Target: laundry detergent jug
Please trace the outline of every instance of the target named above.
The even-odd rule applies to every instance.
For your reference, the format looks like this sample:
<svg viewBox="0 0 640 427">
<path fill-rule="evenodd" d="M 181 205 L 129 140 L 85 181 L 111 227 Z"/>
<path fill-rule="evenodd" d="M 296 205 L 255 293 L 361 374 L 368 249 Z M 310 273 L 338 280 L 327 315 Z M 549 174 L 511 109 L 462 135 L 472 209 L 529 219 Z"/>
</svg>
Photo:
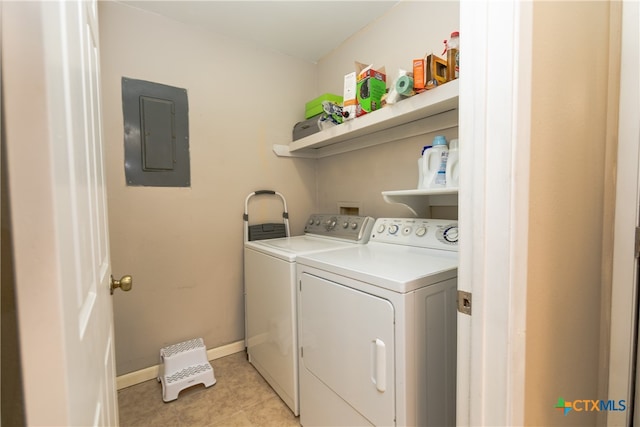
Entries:
<svg viewBox="0 0 640 427">
<path fill-rule="evenodd" d="M 459 187 L 459 164 L 458 143 L 458 139 L 452 139 L 449 144 L 449 151 L 446 166 L 446 187 Z"/>
<path fill-rule="evenodd" d="M 425 186 L 424 165 L 424 161 L 423 157 L 425 156 L 425 151 L 432 148 L 432 146 L 431 145 L 427 145 L 422 148 L 421 155 L 418 159 L 418 183 L 417 187 L 418 189 L 422 189 L 426 188 Z"/>
<path fill-rule="evenodd" d="M 425 150 L 422 158 L 423 184 L 422 188 L 437 188 L 446 186 L 446 165 L 448 154 L 447 142 L 444 136 L 435 136 L 432 147 Z"/>
</svg>

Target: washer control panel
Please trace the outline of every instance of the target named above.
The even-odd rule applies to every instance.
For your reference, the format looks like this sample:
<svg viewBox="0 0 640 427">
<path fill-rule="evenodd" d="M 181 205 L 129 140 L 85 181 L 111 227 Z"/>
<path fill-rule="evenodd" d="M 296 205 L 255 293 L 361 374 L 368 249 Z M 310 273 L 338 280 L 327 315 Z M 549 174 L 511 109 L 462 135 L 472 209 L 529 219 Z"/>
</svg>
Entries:
<svg viewBox="0 0 640 427">
<path fill-rule="evenodd" d="M 378 218 L 374 224 L 370 239 L 372 241 L 436 249 L 458 251 L 458 225 L 457 220 L 428 219 L 391 218 Z"/>
<path fill-rule="evenodd" d="M 360 243 L 366 243 L 369 239 L 375 220 L 371 217 L 363 216 L 328 214 L 312 214 L 307 221 L 304 231 L 307 234 L 344 239 Z"/>
</svg>

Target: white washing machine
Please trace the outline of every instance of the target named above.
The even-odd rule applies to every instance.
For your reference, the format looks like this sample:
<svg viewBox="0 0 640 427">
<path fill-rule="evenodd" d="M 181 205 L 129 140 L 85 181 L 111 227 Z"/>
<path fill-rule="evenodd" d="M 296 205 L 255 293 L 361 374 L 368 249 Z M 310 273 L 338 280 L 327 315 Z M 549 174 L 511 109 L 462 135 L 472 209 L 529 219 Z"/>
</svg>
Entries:
<svg viewBox="0 0 640 427">
<path fill-rule="evenodd" d="M 246 345 L 249 360 L 291 409 L 295 415 L 299 415 L 299 388 L 297 347 L 296 258 L 301 255 L 355 246 L 368 240 L 375 220 L 370 217 L 323 214 L 313 214 L 309 219 L 305 227 L 305 235 L 289 237 L 245 242 L 244 254 Z"/>
<path fill-rule="evenodd" d="M 368 244 L 339 250 L 308 254 L 298 257 L 298 317 L 299 321 L 300 421 L 305 427 L 342 425 L 411 426 L 455 426 L 456 369 L 457 253 L 458 229 L 456 221 L 424 219 L 377 219 Z"/>
</svg>

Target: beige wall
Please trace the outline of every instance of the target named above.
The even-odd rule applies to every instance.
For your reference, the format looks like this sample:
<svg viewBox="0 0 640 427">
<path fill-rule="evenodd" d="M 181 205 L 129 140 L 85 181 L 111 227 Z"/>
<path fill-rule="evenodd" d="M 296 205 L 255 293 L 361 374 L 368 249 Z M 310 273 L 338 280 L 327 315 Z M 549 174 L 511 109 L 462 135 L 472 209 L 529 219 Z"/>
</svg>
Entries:
<svg viewBox="0 0 640 427">
<path fill-rule="evenodd" d="M 605 189 L 605 179 L 614 171 L 611 158 L 605 163 L 605 156 L 615 141 L 607 131 L 607 110 L 609 79 L 609 2 L 595 2 L 535 2 L 533 20 L 533 84 L 530 195 L 529 266 L 528 281 L 525 407 L 526 425 L 595 425 L 597 413 L 573 411 L 565 417 L 562 412 L 553 408 L 559 396 L 567 400 L 607 398 L 598 394 L 599 349 L 609 343 L 600 341 L 602 279 L 608 275 L 602 266 L 610 265 L 610 254 L 603 255 L 601 242 L 611 230 L 611 182 Z"/>
<path fill-rule="evenodd" d="M 411 71 L 413 59 L 422 57 L 426 54 L 432 53 L 441 57 L 444 47 L 443 40 L 448 39 L 451 32 L 459 30 L 459 1 L 401 1 L 382 17 L 357 33 L 319 61 L 318 66 L 318 84 L 320 90 L 342 94 L 344 75 L 355 70 L 353 61 L 385 67 L 387 72 L 388 87 L 391 80 L 396 77 L 399 68 Z"/>
<path fill-rule="evenodd" d="M 416 189 L 418 180 L 417 161 L 423 145 L 433 140 L 434 132 L 421 136 L 394 142 L 318 160 L 318 190 L 319 210 L 325 212 L 338 212 L 338 202 L 353 202 L 361 207 L 360 214 L 375 217 L 413 217 L 412 212 L 405 205 L 385 203 L 380 192 L 387 190 L 395 190 Z M 430 217 L 457 219 L 457 208 L 433 207 Z M 458 127 L 436 133 L 448 139 L 457 138 Z"/>
<path fill-rule="evenodd" d="M 385 66 L 387 73 L 387 86 L 391 86 L 400 69 L 412 70 L 412 59 L 421 57 L 430 52 L 440 56 L 443 50 L 443 42 L 451 32 L 459 29 L 459 2 L 401 2 L 382 18 L 367 27 L 321 60 L 318 65 L 319 92 L 343 93 L 343 75 L 354 71 L 354 60 L 377 66 Z M 376 217 L 412 217 L 412 213 L 405 207 L 384 202 L 380 191 L 417 188 L 418 175 L 417 160 L 424 145 L 430 144 L 436 134 L 446 135 L 447 140 L 457 137 L 457 127 L 441 131 L 318 160 L 318 206 L 320 211 L 333 212 L 337 211 L 338 202 L 354 202 L 361 206 L 360 214 Z M 433 208 L 432 217 L 457 218 L 457 209 L 443 208 Z"/>
<path fill-rule="evenodd" d="M 209 348 L 243 339 L 242 258 L 242 213 L 244 197 L 251 191 L 264 187 L 277 189 L 287 195 L 293 234 L 301 233 L 306 216 L 313 211 L 337 212 L 337 201 L 360 202 L 363 214 L 375 216 L 412 216 L 405 207 L 386 204 L 379 193 L 383 190 L 413 188 L 417 185 L 417 160 L 421 147 L 432 140 L 435 133 L 321 160 L 277 158 L 271 151 L 271 145 L 290 142 L 292 125 L 303 118 L 301 109 L 305 102 L 324 92 L 342 93 L 343 76 L 353 69 L 353 60 L 385 65 L 392 80 L 400 68 L 411 69 L 411 60 L 428 52 L 442 53 L 443 41 L 459 24 L 458 2 L 405 2 L 315 65 L 270 52 L 112 2 L 100 2 L 102 72 L 111 249 L 114 276 L 133 274 L 135 288 L 128 294 L 116 292 L 114 299 L 117 370 L 119 375 L 156 364 L 161 346 L 201 335 Z M 192 188 L 186 189 L 124 186 L 123 133 L 120 80 L 124 76 L 188 89 Z M 252 212 L 277 220 L 278 203 L 254 204 Z M 449 139 L 457 136 L 457 127 L 440 133 Z M 455 217 L 458 210 L 444 208 L 442 216 Z M 255 64 L 259 73 L 248 68 Z"/>
<path fill-rule="evenodd" d="M 113 276 L 134 275 L 134 287 L 130 293 L 116 292 L 114 300 L 117 371 L 119 375 L 157 364 L 160 347 L 194 337 L 203 337 L 209 349 L 244 339 L 242 252 L 244 198 L 252 191 L 264 188 L 280 190 L 287 197 L 293 233 L 301 233 L 305 219 L 315 208 L 315 160 L 278 158 L 271 151 L 272 145 L 290 142 L 292 125 L 303 118 L 304 102 L 317 96 L 315 65 L 218 36 L 113 2 L 100 2 L 101 63 L 104 105 L 103 111 Z M 185 88 L 188 92 L 191 171 L 191 188 L 127 187 L 124 179 L 121 80 L 123 76 Z M 280 220 L 281 207 L 276 203 L 252 203 L 252 221 Z"/>
</svg>

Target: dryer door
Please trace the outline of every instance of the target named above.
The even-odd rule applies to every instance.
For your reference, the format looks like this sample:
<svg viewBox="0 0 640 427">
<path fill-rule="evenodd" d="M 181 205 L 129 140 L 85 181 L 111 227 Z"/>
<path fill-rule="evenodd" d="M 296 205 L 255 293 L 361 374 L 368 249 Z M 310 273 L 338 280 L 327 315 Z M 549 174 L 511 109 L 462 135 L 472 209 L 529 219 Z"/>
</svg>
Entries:
<svg viewBox="0 0 640 427">
<path fill-rule="evenodd" d="M 304 272 L 300 292 L 300 301 L 302 361 L 303 367 L 322 382 L 330 390 L 346 402 L 373 425 L 395 425 L 394 308 L 389 301 Z M 315 396 L 304 396 L 303 399 L 313 399 Z M 332 408 L 325 408 L 330 413 Z"/>
</svg>

